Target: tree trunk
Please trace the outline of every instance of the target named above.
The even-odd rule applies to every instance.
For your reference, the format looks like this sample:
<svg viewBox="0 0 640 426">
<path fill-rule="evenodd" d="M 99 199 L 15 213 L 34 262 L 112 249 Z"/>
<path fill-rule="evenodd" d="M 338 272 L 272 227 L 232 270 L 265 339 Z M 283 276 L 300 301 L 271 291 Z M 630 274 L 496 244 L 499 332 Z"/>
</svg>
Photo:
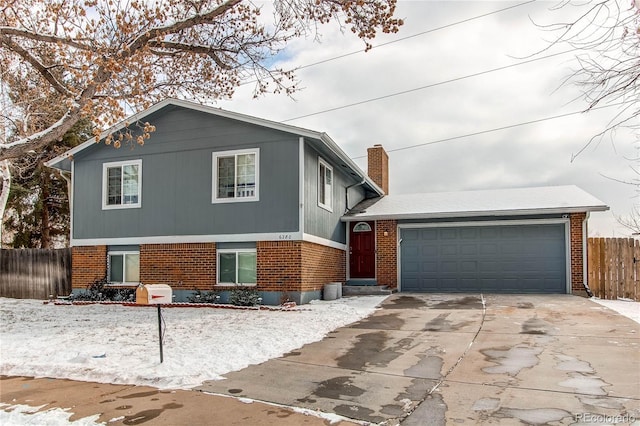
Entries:
<svg viewBox="0 0 640 426">
<path fill-rule="evenodd" d="M 50 248 L 51 244 L 51 239 L 49 215 L 50 193 L 50 184 L 49 173 L 42 164 L 37 167 L 41 168 L 41 186 L 42 206 L 41 229 L 41 248 Z"/>
<path fill-rule="evenodd" d="M 0 192 L 0 249 L 2 246 L 2 242 L 4 223 L 4 215 L 9 196 L 10 189 L 11 183 L 11 175 L 9 167 L 9 160 L 2 160 L 0 163 L 0 177 L 2 186 Z"/>
</svg>

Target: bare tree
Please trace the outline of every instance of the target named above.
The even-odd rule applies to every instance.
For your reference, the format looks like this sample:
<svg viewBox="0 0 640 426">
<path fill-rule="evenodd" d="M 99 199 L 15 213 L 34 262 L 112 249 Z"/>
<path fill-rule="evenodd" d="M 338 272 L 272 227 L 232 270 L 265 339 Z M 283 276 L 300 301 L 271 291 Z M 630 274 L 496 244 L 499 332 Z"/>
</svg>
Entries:
<svg viewBox="0 0 640 426">
<path fill-rule="evenodd" d="M 631 231 L 633 235 L 640 235 L 640 206 L 636 204 L 633 207 L 629 215 L 625 216 L 617 216 L 616 218 L 619 223 L 626 228 Z"/>
<path fill-rule="evenodd" d="M 10 161 L 32 151 L 37 152 L 58 141 L 80 119 L 87 119 L 95 125 L 95 136 L 130 113 L 139 111 L 166 97 L 186 98 L 202 102 L 231 96 L 240 82 L 254 80 L 256 96 L 269 91 L 291 93 L 297 89 L 291 72 L 268 68 L 266 61 L 282 50 L 291 39 L 316 31 L 321 24 L 334 22 L 363 40 L 367 49 L 378 32 L 396 32 L 403 22 L 394 17 L 396 0 L 273 0 L 273 21 L 261 17 L 262 9 L 248 0 L 32 0 L 26 1 L 0 0 L 0 72 L 2 85 L 10 78 L 28 78 L 46 96 L 54 98 L 60 109 L 54 116 L 48 115 L 49 123 L 45 128 L 22 135 L 0 133 L 0 173 L 2 188 L 0 195 L 0 219 L 6 204 L 10 182 Z M 12 116 L 25 114 L 31 104 L 28 99 L 9 101 L 0 89 L 1 115 L 6 123 Z M 152 125 L 142 123 L 148 136 L 153 130 Z M 144 143 L 143 137 L 131 143 Z M 113 140 L 115 146 L 123 141 Z"/>
<path fill-rule="evenodd" d="M 621 127 L 627 127 L 635 130 L 639 129 L 640 102 L 638 102 L 638 92 L 640 85 L 640 0 L 591 0 L 584 2 L 573 2 L 569 0 L 564 0 L 554 7 L 566 11 L 575 8 L 578 16 L 571 21 L 540 26 L 555 33 L 552 45 L 567 43 L 575 49 L 578 66 L 573 75 L 566 79 L 576 82 L 582 90 L 584 98 L 588 103 L 587 111 L 603 106 L 610 105 L 618 106 L 607 127 L 592 137 L 578 153 L 574 154 L 574 159 L 592 143 Z"/>
</svg>

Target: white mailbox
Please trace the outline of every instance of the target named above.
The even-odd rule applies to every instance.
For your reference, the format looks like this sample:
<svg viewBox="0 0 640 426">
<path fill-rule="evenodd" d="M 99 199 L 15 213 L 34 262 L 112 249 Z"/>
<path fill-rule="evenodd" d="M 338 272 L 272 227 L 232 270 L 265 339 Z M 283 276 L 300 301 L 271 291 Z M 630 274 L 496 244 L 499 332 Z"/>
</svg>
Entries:
<svg viewBox="0 0 640 426">
<path fill-rule="evenodd" d="M 172 290 L 170 286 L 166 284 L 153 284 L 149 285 L 139 285 L 136 291 L 136 304 L 149 305 L 169 304 L 172 303 Z"/>
</svg>

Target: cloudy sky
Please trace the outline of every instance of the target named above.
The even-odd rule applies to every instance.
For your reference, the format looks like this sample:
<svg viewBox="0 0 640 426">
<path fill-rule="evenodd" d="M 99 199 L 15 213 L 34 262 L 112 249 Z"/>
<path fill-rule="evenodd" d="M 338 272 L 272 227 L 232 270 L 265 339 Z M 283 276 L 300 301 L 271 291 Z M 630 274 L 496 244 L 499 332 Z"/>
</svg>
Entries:
<svg viewBox="0 0 640 426">
<path fill-rule="evenodd" d="M 302 88 L 292 99 L 282 95 L 269 95 L 253 100 L 249 86 L 241 88 L 232 100 L 216 103 L 223 108 L 327 133 L 366 171 L 366 148 L 380 142 L 390 154 L 390 193 L 430 192 L 576 184 L 611 206 L 611 212 L 592 214 L 589 225 L 591 236 L 627 236 L 629 232 L 617 224 L 614 215 L 627 215 L 638 198 L 633 186 L 619 183 L 612 179 L 630 180 L 634 177 L 629 158 L 636 157 L 640 146 L 635 135 L 626 128 L 584 149 L 588 141 L 606 127 L 616 110 L 609 108 L 586 114 L 576 114 L 496 131 L 491 130 L 584 110 L 586 106 L 579 86 L 563 83 L 577 66 L 574 52 L 526 63 L 520 62 L 570 50 L 570 46 L 560 45 L 537 55 L 554 36 L 532 23 L 549 24 L 565 21 L 581 11 L 572 7 L 553 11 L 556 1 L 516 2 L 494 1 L 424 1 L 400 0 L 397 15 L 406 21 L 399 34 L 375 38 L 373 45 L 381 45 L 366 53 L 360 40 L 331 26 L 321 27 L 322 37 L 319 43 L 311 38 L 295 41 L 277 58 L 277 65 L 287 69 L 325 61 L 321 64 L 300 69 L 297 74 Z"/>
</svg>

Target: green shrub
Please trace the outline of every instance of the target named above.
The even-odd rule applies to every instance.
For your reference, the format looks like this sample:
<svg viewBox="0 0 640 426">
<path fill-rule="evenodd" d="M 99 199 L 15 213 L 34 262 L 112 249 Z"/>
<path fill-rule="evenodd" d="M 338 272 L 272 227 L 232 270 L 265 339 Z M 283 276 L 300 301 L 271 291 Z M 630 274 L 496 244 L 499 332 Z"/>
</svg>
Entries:
<svg viewBox="0 0 640 426">
<path fill-rule="evenodd" d="M 255 306 L 261 304 L 261 298 L 258 292 L 255 288 L 251 287 L 239 287 L 231 291 L 229 298 L 229 303 L 238 306 Z"/>
<path fill-rule="evenodd" d="M 118 287 L 109 285 L 107 278 L 105 277 L 95 281 L 86 287 L 86 291 L 82 293 L 73 293 L 70 298 L 74 301 L 118 301 L 122 302 L 135 300 L 135 289 Z"/>
<path fill-rule="evenodd" d="M 202 291 L 198 289 L 194 289 L 194 293 L 186 299 L 192 303 L 218 303 L 220 297 L 217 291 Z"/>
</svg>

